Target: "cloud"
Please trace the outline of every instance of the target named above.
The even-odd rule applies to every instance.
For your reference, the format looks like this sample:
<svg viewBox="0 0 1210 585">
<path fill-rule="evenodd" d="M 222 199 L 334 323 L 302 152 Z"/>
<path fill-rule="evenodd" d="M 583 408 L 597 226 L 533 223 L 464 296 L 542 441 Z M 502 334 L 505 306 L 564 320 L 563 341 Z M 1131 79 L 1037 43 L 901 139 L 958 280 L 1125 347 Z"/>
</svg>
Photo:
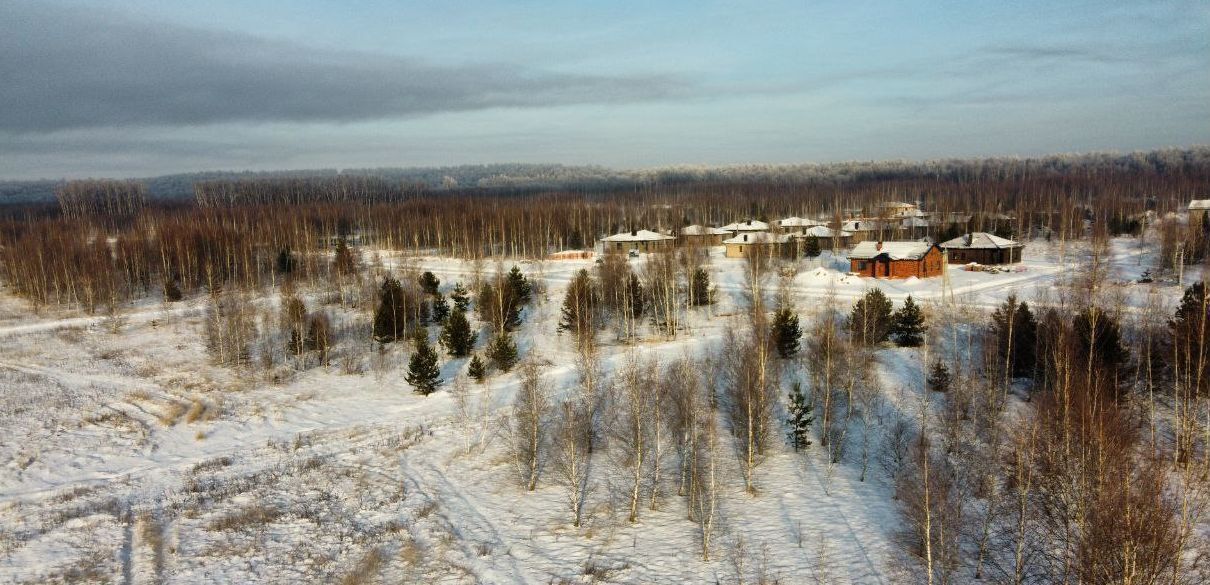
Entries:
<svg viewBox="0 0 1210 585">
<path fill-rule="evenodd" d="M 549 72 L 508 64 L 442 65 L 386 55 L 321 49 L 237 33 L 205 30 L 139 20 L 129 16 L 49 5 L 13 2 L 0 4 L 0 21 L 7 23 L 0 44 L 0 132 L 39 133 L 85 128 L 144 126 L 183 126 L 235 122 L 348 122 L 504 107 L 538 107 L 571 104 L 634 102 L 684 96 L 692 84 L 676 75 L 618 76 Z"/>
</svg>

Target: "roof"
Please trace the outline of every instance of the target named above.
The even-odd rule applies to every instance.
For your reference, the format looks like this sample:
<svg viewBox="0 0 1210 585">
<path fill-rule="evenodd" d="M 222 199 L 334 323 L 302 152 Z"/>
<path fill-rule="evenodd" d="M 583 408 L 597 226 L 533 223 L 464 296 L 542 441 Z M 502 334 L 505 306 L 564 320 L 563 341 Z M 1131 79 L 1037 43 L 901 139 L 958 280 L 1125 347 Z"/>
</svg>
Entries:
<svg viewBox="0 0 1210 585">
<path fill-rule="evenodd" d="M 842 230 L 853 232 L 860 231 L 870 231 L 879 229 L 879 222 L 877 221 L 865 219 L 855 220 L 846 221 L 841 227 Z"/>
<path fill-rule="evenodd" d="M 807 237 L 830 238 L 836 234 L 835 230 L 822 225 L 818 225 L 809 228 L 802 232 L 798 237 Z M 850 232 L 844 231 L 839 232 L 840 237 L 848 237 L 854 235 Z"/>
<path fill-rule="evenodd" d="M 747 220 L 745 221 L 732 223 L 724 226 L 721 229 L 733 232 L 738 231 L 766 231 L 770 228 L 767 223 L 755 220 Z"/>
<path fill-rule="evenodd" d="M 949 240 L 940 244 L 941 248 L 970 249 L 998 249 L 1020 247 L 1024 246 L 1021 243 L 984 232 L 975 232 Z"/>
<path fill-rule="evenodd" d="M 1204 200 L 1191 200 L 1191 201 L 1188 207 L 1190 209 L 1210 209 L 1210 199 L 1206 199 Z"/>
<path fill-rule="evenodd" d="M 731 233 L 726 230 L 719 228 L 697 225 L 696 224 L 681 228 L 679 231 L 680 235 L 692 236 L 709 235 L 727 235 Z"/>
<path fill-rule="evenodd" d="M 915 227 L 927 227 L 930 225 L 928 221 L 920 217 L 905 217 L 901 223 L 902 227 L 908 228 Z"/>
<path fill-rule="evenodd" d="M 796 216 L 778 220 L 775 222 L 778 226 L 783 228 L 790 227 L 808 227 L 821 225 L 821 223 L 817 221 L 805 218 L 796 217 Z"/>
<path fill-rule="evenodd" d="M 790 236 L 782 234 L 773 234 L 765 232 L 757 233 L 741 234 L 723 241 L 724 244 L 761 244 L 784 243 L 790 241 Z"/>
<path fill-rule="evenodd" d="M 917 260 L 924 257 L 933 247 L 931 243 L 924 241 L 890 241 L 886 242 L 864 241 L 855 246 L 849 254 L 850 259 L 871 259 L 885 254 L 892 260 Z"/>
<path fill-rule="evenodd" d="M 675 237 L 661 234 L 647 230 L 637 230 L 628 232 L 622 232 L 603 238 L 602 241 L 609 242 L 624 242 L 647 241 L 658 241 L 675 239 Z"/>
</svg>

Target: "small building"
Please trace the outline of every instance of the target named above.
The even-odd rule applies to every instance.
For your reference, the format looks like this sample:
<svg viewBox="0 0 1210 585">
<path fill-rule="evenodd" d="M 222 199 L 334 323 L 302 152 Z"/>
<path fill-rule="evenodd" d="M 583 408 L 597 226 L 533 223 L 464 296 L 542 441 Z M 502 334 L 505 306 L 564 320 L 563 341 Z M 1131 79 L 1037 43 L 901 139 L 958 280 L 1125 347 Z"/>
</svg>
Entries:
<svg viewBox="0 0 1210 585">
<path fill-rule="evenodd" d="M 928 220 L 922 217 L 905 217 L 900 223 L 899 230 L 902 237 L 913 239 L 921 238 L 927 235 L 930 224 Z"/>
<path fill-rule="evenodd" d="M 634 250 L 641 252 L 656 252 L 665 250 L 675 241 L 676 237 L 647 230 L 636 230 L 628 232 L 623 232 L 602 238 L 604 252 L 620 252 Z"/>
<path fill-rule="evenodd" d="M 811 227 L 823 225 L 821 222 L 805 218 L 795 217 L 791 217 L 775 221 L 774 223 L 782 232 L 787 233 L 802 232 Z"/>
<path fill-rule="evenodd" d="M 732 223 L 724 226 L 720 228 L 734 235 L 738 235 L 742 233 L 763 232 L 769 231 L 769 224 L 764 222 L 749 219 L 745 221 Z"/>
<path fill-rule="evenodd" d="M 818 225 L 805 229 L 798 233 L 789 234 L 798 241 L 801 248 L 807 239 L 816 238 L 819 244 L 820 250 L 830 250 L 847 248 L 852 245 L 852 239 L 853 235 L 851 232 L 836 230 L 822 225 Z"/>
<path fill-rule="evenodd" d="M 938 246 L 927 241 L 866 241 L 857 244 L 849 254 L 851 272 L 867 277 L 886 278 L 930 277 L 941 275 L 945 264 L 944 251 Z"/>
<path fill-rule="evenodd" d="M 896 201 L 888 201 L 877 204 L 870 209 L 866 210 L 866 215 L 869 216 L 883 218 L 892 218 L 913 217 L 920 213 L 917 205 L 912 203 Z"/>
<path fill-rule="evenodd" d="M 893 230 L 877 220 L 863 219 L 844 221 L 840 229 L 851 234 L 851 241 L 855 244 L 870 240 L 878 240 L 887 237 L 892 237 Z"/>
<path fill-rule="evenodd" d="M 732 233 L 724 229 L 698 225 L 690 225 L 680 229 L 678 233 L 678 243 L 685 245 L 713 246 L 722 245 L 723 240 Z"/>
<path fill-rule="evenodd" d="M 1020 262 L 1024 244 L 984 232 L 975 232 L 943 242 L 939 245 L 948 254 L 948 262 L 952 264 L 965 264 L 973 262 L 981 264 L 1008 264 Z"/>
<path fill-rule="evenodd" d="M 754 233 L 743 233 L 724 241 L 725 248 L 725 256 L 729 258 L 740 258 L 755 254 L 760 254 L 772 257 L 792 258 L 796 257 L 797 246 L 790 236 L 782 234 L 774 234 L 766 232 L 756 232 Z"/>
<path fill-rule="evenodd" d="M 1188 209 L 1188 225 L 1192 227 L 1201 227 L 1207 225 L 1206 220 L 1207 213 L 1210 212 L 1210 199 L 1204 200 L 1191 200 Z"/>
</svg>

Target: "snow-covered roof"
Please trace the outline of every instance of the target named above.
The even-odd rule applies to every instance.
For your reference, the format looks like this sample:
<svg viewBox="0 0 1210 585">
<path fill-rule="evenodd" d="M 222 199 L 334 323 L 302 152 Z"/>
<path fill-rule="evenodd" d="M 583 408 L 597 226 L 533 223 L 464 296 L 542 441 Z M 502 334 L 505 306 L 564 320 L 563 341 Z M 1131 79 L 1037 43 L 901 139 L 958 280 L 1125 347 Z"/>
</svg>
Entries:
<svg viewBox="0 0 1210 585">
<path fill-rule="evenodd" d="M 930 225 L 927 220 L 920 217 L 913 216 L 904 218 L 901 223 L 902 227 L 908 228 L 917 227 L 927 227 Z"/>
<path fill-rule="evenodd" d="M 609 242 L 622 242 L 653 241 L 672 240 L 676 237 L 657 233 L 649 230 L 636 230 L 628 232 L 622 232 L 603 238 L 602 241 Z"/>
<path fill-rule="evenodd" d="M 984 232 L 975 232 L 949 240 L 940 244 L 942 248 L 971 249 L 997 249 L 1017 247 L 1022 247 L 1021 243 Z"/>
<path fill-rule="evenodd" d="M 850 220 L 845 222 L 841 227 L 842 230 L 851 232 L 862 231 L 871 231 L 879 229 L 879 222 L 865 219 L 859 220 Z"/>
<path fill-rule="evenodd" d="M 795 216 L 778 220 L 775 222 L 780 228 L 803 227 L 808 227 L 821 225 L 821 222 L 820 222 L 806 218 L 801 218 Z"/>
<path fill-rule="evenodd" d="M 767 223 L 755 220 L 747 220 L 745 221 L 732 223 L 724 226 L 721 229 L 732 232 L 755 231 L 766 231 L 770 228 Z"/>
<path fill-rule="evenodd" d="M 932 243 L 917 241 L 890 241 L 886 242 L 864 241 L 855 246 L 849 254 L 850 259 L 871 259 L 884 254 L 893 260 L 914 260 L 919 259 L 926 255 L 932 247 Z"/>
<path fill-rule="evenodd" d="M 791 240 L 790 236 L 782 234 L 775 234 L 764 232 L 741 234 L 723 241 L 724 244 L 762 244 L 785 243 Z"/>
<path fill-rule="evenodd" d="M 805 230 L 797 237 L 807 237 L 830 238 L 834 237 L 836 231 L 823 225 L 816 225 Z M 839 232 L 840 237 L 849 237 L 853 235 L 851 232 L 843 231 Z"/>
<path fill-rule="evenodd" d="M 1202 200 L 1191 200 L 1188 209 L 1210 209 L 1210 199 L 1206 199 Z"/>
<path fill-rule="evenodd" d="M 681 228 L 678 232 L 682 235 L 690 236 L 713 235 L 727 235 L 731 233 L 724 229 L 698 225 L 695 224 Z"/>
</svg>

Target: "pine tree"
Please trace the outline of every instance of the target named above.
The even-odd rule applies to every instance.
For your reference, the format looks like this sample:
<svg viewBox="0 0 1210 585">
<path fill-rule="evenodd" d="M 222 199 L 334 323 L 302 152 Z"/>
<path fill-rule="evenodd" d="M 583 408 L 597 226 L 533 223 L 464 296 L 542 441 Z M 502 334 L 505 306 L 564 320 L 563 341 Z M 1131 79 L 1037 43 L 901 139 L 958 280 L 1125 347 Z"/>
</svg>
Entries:
<svg viewBox="0 0 1210 585">
<path fill-rule="evenodd" d="M 515 302 L 514 304 L 519 308 L 527 305 L 531 302 L 532 292 L 532 285 L 528 280 L 521 272 L 518 266 L 514 265 L 507 276 L 508 286 L 512 293 L 511 297 Z"/>
<path fill-rule="evenodd" d="M 589 335 L 595 330 L 595 314 L 598 297 L 596 288 L 586 269 L 580 269 L 568 286 L 562 307 L 560 320 L 558 324 L 558 331 L 562 332 L 567 331 L 573 332 L 578 337 Z"/>
<path fill-rule="evenodd" d="M 488 350 L 488 356 L 496 367 L 503 372 L 508 372 L 516 365 L 518 356 L 517 349 L 515 344 L 507 333 L 496 336 Z"/>
<path fill-rule="evenodd" d="M 463 357 L 469 354 L 473 347 L 476 340 L 477 334 L 473 332 L 463 310 L 456 306 L 445 323 L 439 341 L 451 357 Z"/>
<path fill-rule="evenodd" d="M 473 379 L 478 383 L 483 383 L 486 377 L 486 366 L 478 354 L 474 354 L 469 362 L 467 372 L 468 376 Z"/>
<path fill-rule="evenodd" d="M 821 252 L 821 249 L 818 237 L 814 236 L 810 236 L 805 240 L 804 255 L 808 258 L 814 258 L 820 256 Z"/>
<path fill-rule="evenodd" d="M 426 396 L 434 392 L 437 386 L 441 383 L 438 362 L 438 355 L 429 342 L 428 337 L 422 330 L 413 338 L 416 348 L 409 361 L 408 372 L 405 380 L 414 387 L 415 392 Z"/>
<path fill-rule="evenodd" d="M 184 297 L 178 283 L 175 279 L 167 279 L 164 284 L 164 299 L 168 302 L 178 302 Z"/>
<path fill-rule="evenodd" d="M 388 276 L 384 280 L 381 290 L 381 297 L 380 304 L 375 314 L 373 328 L 373 336 L 375 340 L 384 343 L 392 342 L 398 339 L 404 334 L 407 323 L 403 290 L 398 280 Z"/>
<path fill-rule="evenodd" d="M 791 311 L 789 307 L 782 307 L 775 312 L 771 330 L 771 335 L 781 358 L 790 358 L 799 351 L 801 334 L 798 316 Z"/>
<path fill-rule="evenodd" d="M 460 308 L 465 313 L 469 313 L 470 303 L 470 299 L 468 291 L 461 282 L 456 282 L 450 294 L 450 298 L 456 307 Z"/>
<path fill-rule="evenodd" d="M 285 248 L 280 251 L 275 264 L 278 272 L 287 275 L 293 273 L 296 267 L 296 261 L 289 248 Z"/>
<path fill-rule="evenodd" d="M 333 264 L 337 273 L 344 275 L 350 275 L 357 273 L 357 264 L 356 257 L 344 238 L 340 238 L 337 243 Z"/>
<path fill-rule="evenodd" d="M 951 376 L 947 367 L 939 359 L 931 365 L 929 374 L 926 380 L 927 388 L 932 391 L 944 393 L 949 391 L 951 382 Z"/>
<path fill-rule="evenodd" d="M 431 301 L 431 316 L 434 322 L 439 323 L 443 323 L 450 314 L 449 306 L 444 296 L 439 293 L 437 293 Z"/>
<path fill-rule="evenodd" d="M 909 295 L 900 309 L 894 313 L 891 332 L 897 344 L 902 347 L 919 347 L 924 341 L 924 334 L 927 328 L 924 321 L 924 317 L 920 308 Z"/>
<path fill-rule="evenodd" d="M 854 341 L 868 345 L 876 345 L 886 340 L 889 334 L 892 323 L 892 303 L 880 289 L 875 288 L 870 290 L 859 300 L 854 305 L 849 320 L 850 333 Z"/>
<path fill-rule="evenodd" d="M 708 272 L 702 268 L 698 268 L 694 271 L 691 283 L 692 300 L 692 304 L 698 306 L 708 305 L 712 303 L 711 286 Z"/>
<path fill-rule="evenodd" d="M 801 448 L 809 447 L 811 443 L 809 436 L 810 427 L 813 422 L 812 406 L 808 404 L 802 391 L 800 383 L 795 382 L 789 395 L 790 404 L 788 410 L 787 426 L 789 427 L 788 437 L 796 452 Z"/>
<path fill-rule="evenodd" d="M 628 279 L 627 286 L 627 294 L 629 298 L 629 307 L 632 318 L 637 319 L 643 315 L 644 311 L 644 291 L 640 280 L 637 275 L 631 273 Z"/>
<path fill-rule="evenodd" d="M 425 271 L 419 278 L 419 284 L 424 292 L 430 295 L 437 295 L 439 291 L 440 281 L 431 271 Z"/>
<path fill-rule="evenodd" d="M 1032 377 L 1037 363 L 1037 323 L 1027 303 L 1018 303 L 1016 295 L 1010 295 L 992 315 L 992 330 L 998 342 L 998 354 L 1001 360 L 1008 358 L 1013 377 Z"/>
</svg>

